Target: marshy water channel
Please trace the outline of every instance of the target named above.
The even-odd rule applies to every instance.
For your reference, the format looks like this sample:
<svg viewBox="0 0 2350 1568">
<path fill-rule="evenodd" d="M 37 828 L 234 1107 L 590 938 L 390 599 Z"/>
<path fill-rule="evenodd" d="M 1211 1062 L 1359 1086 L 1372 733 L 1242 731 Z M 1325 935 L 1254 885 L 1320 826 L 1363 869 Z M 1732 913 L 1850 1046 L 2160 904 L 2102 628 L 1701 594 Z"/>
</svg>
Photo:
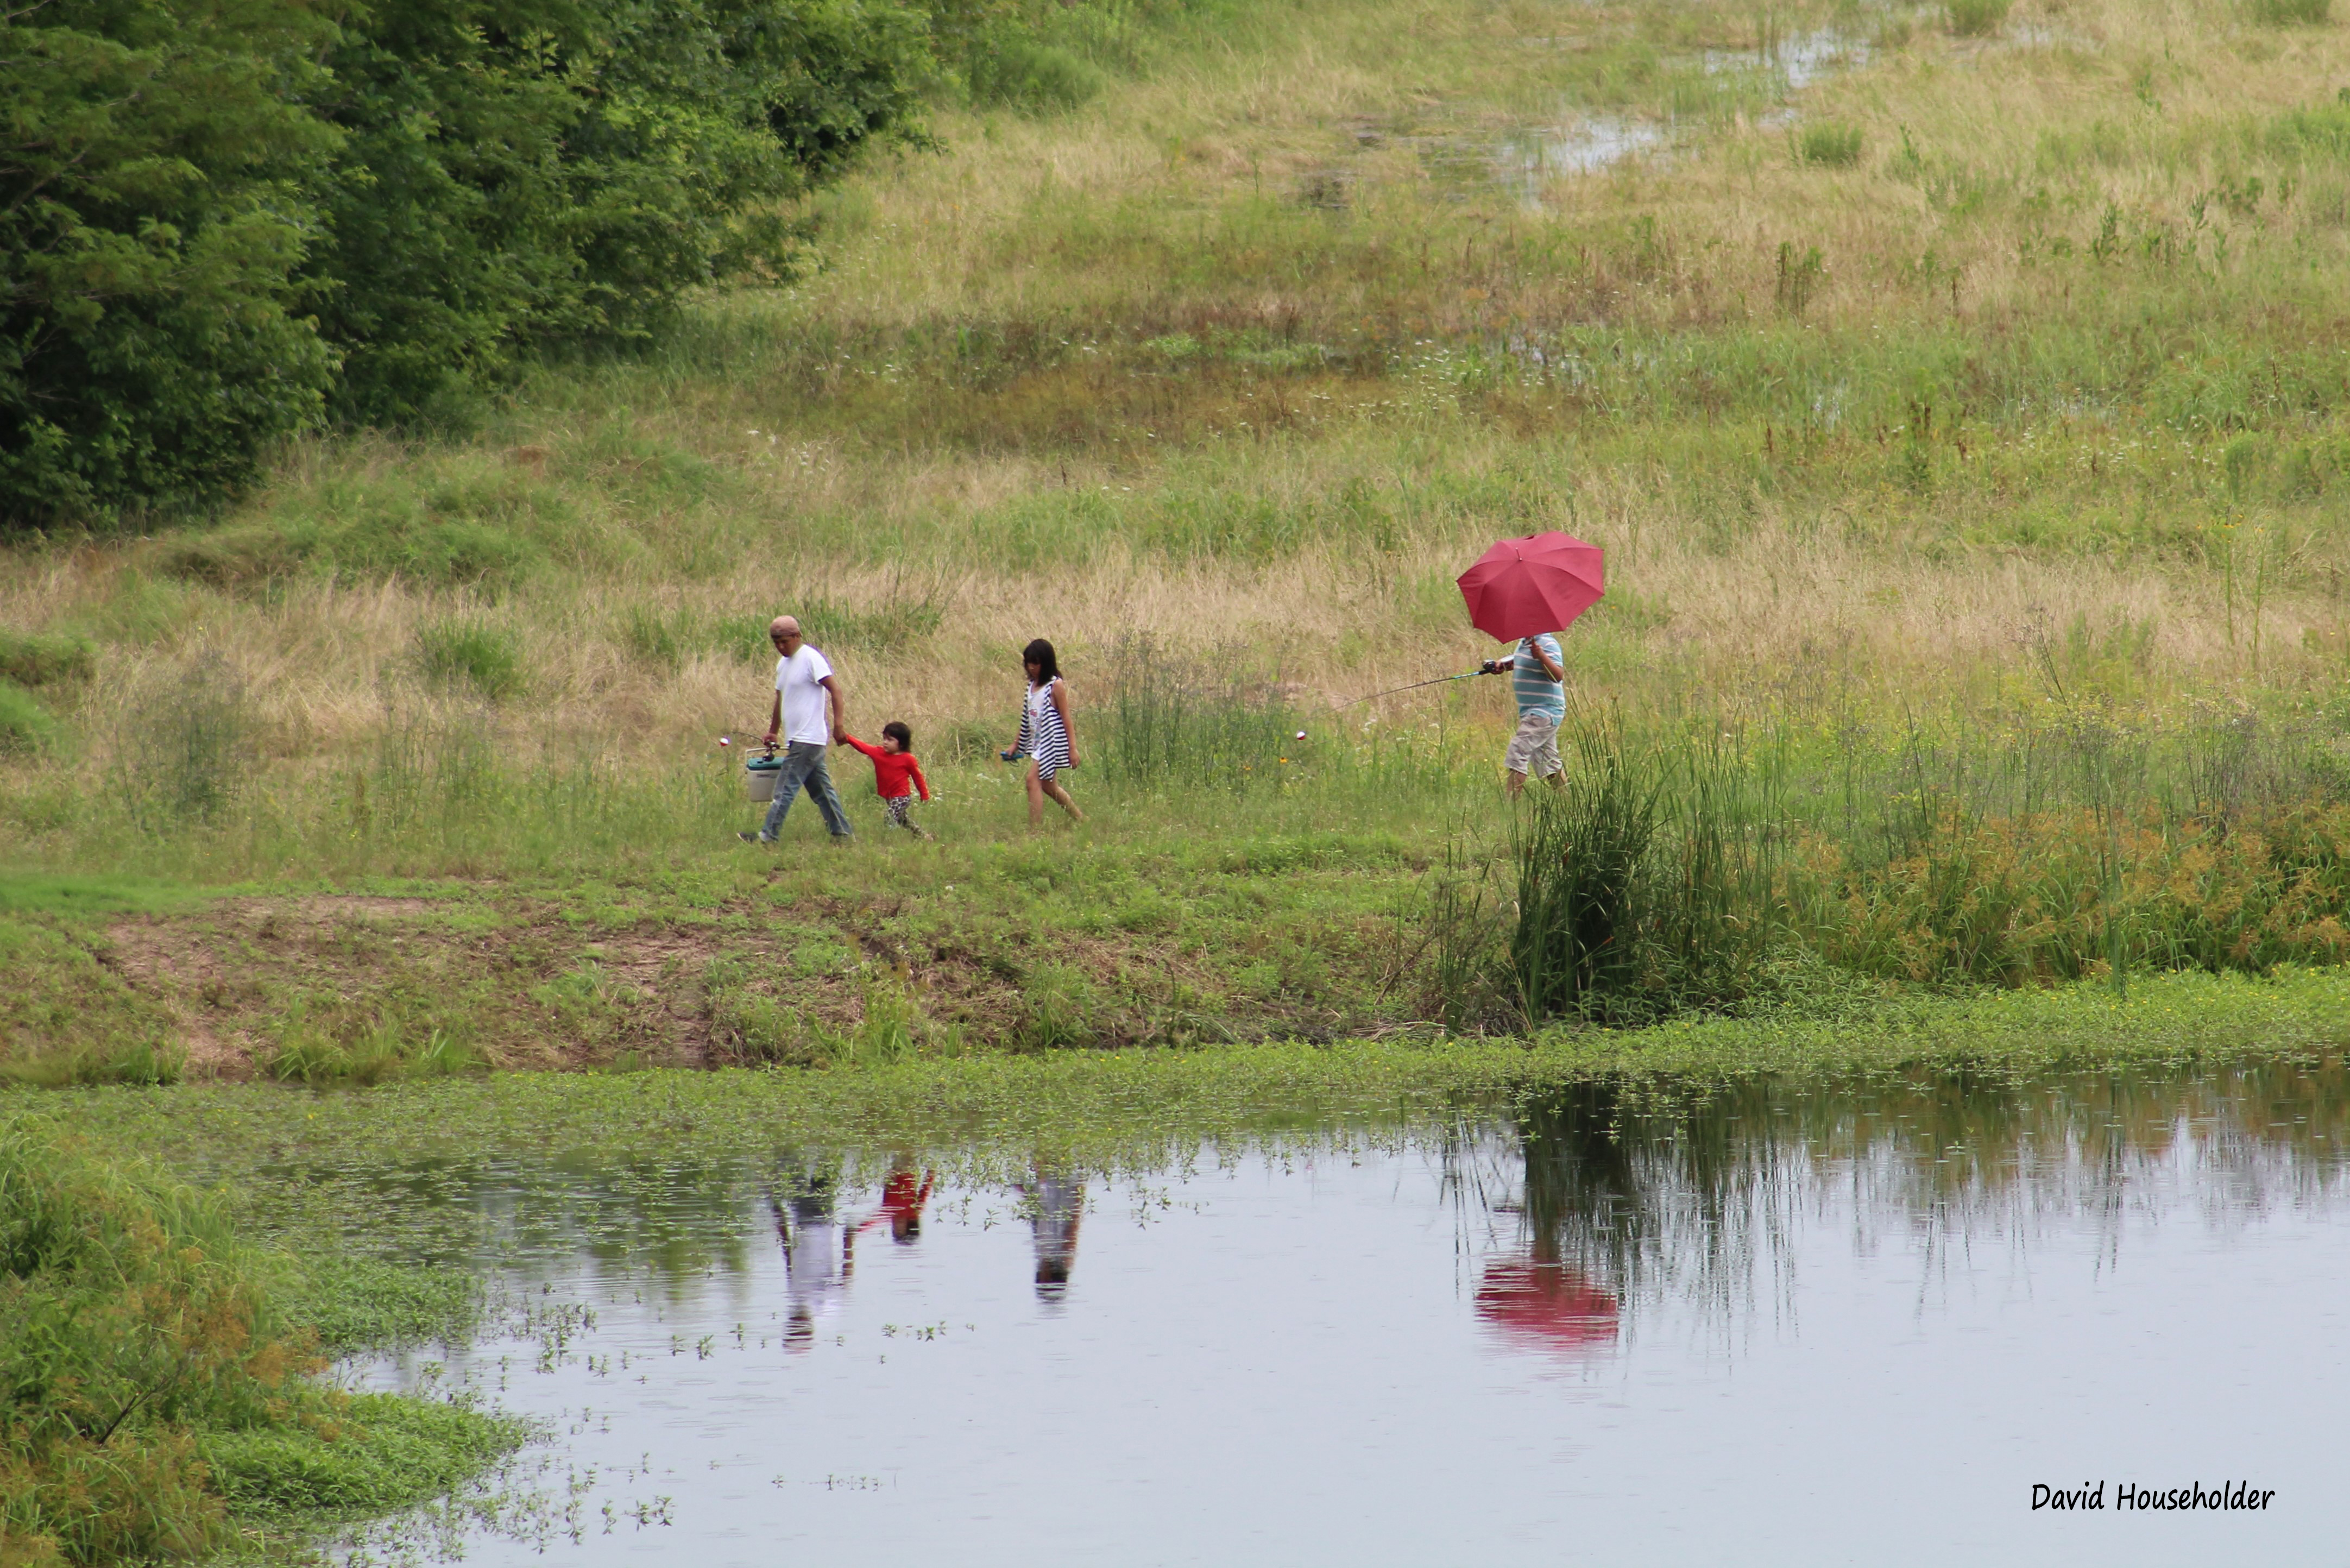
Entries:
<svg viewBox="0 0 2350 1568">
<path fill-rule="evenodd" d="M 1419 1564 L 1645 1553 L 1650 1561 L 1877 1562 L 1889 1544 L 1924 1563 L 2342 1562 L 2350 1516 L 2334 1445 L 2350 1388 L 2350 1227 L 2345 1227 L 2345 1081 L 2340 1067 L 2271 1066 L 2166 1075 L 2102 1074 L 2020 1084 L 1950 1075 L 1842 1088 L 1753 1084 L 1671 1094 L 1587 1084 L 1502 1110 L 1278 1133 L 1095 1164 L 944 1149 L 855 1160 L 811 1147 L 611 1169 L 588 1152 L 505 1159 L 483 1152 L 382 1179 L 489 1214 L 514 1336 L 347 1367 L 366 1386 L 462 1387 L 545 1422 L 545 1437 L 481 1497 L 372 1534 L 361 1552 L 462 1553 L 468 1562 L 859 1562 Z M 2275 1490 L 2265 1512 L 2114 1512 L 2116 1483 L 2164 1488 L 2226 1480 Z M 2031 1488 L 2104 1480 L 2106 1512 L 2033 1511 Z"/>
</svg>

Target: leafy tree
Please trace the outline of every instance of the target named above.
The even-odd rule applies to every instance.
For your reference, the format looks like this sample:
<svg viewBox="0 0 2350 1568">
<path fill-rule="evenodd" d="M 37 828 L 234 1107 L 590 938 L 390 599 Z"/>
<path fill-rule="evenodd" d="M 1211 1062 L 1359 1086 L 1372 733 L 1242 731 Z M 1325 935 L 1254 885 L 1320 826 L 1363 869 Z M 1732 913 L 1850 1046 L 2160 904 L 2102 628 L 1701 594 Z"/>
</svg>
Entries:
<svg viewBox="0 0 2350 1568">
<path fill-rule="evenodd" d="M 433 415 L 503 373 L 516 355 L 546 342 L 639 335 L 682 289 L 781 250 L 780 224 L 758 214 L 837 172 L 867 140 L 909 130 L 926 62 L 920 18 L 907 10 L 841 0 L 619 0 L 587 6 L 558 0 L 387 0 L 332 57 L 339 92 L 327 112 L 348 134 L 330 200 L 332 241 L 319 254 L 325 331 L 348 356 L 338 408 L 348 418 L 395 422 Z"/>
<path fill-rule="evenodd" d="M 332 353 L 297 314 L 300 268 L 317 228 L 311 198 L 338 135 L 304 106 L 322 78 L 314 57 L 331 34 L 297 5 L 280 0 L 31 0 L 0 15 L 0 524 L 147 505 L 204 504 L 248 478 L 265 444 L 316 418 L 334 369 Z"/>
<path fill-rule="evenodd" d="M 547 343 L 642 335 L 683 289 L 780 255 L 787 234 L 778 211 L 879 137 L 919 137 L 918 96 L 931 70 L 924 15 L 881 0 L 369 0 L 329 22 L 280 0 L 19 0 L 26 8 L 0 14 L 0 524 L 212 504 L 251 477 L 266 443 L 325 417 L 396 424 L 440 417 L 507 374 L 518 358 Z"/>
</svg>

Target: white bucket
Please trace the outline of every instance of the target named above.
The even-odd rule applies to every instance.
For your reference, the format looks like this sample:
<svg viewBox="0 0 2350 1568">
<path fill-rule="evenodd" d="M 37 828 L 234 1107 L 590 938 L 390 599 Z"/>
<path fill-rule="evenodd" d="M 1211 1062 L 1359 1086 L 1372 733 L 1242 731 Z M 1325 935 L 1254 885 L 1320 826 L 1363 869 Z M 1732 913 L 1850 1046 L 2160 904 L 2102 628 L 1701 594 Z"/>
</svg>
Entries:
<svg viewBox="0 0 2350 1568">
<path fill-rule="evenodd" d="M 745 761 L 745 786 L 748 800 L 754 804 L 772 804 L 782 763 L 780 758 L 754 757 Z"/>
</svg>

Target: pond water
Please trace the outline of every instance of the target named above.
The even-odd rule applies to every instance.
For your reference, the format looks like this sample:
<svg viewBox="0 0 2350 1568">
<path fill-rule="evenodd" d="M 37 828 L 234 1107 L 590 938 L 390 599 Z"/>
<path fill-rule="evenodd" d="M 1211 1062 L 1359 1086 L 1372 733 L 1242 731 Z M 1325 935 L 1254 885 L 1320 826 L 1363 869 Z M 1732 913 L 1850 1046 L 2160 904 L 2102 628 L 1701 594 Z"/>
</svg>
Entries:
<svg viewBox="0 0 2350 1568">
<path fill-rule="evenodd" d="M 2087 1078 L 2016 1087 L 1944 1079 L 1852 1092 L 1747 1085 L 1669 1104 L 1586 1086 L 1503 1114 L 1252 1139 L 1103 1172 L 1044 1161 L 986 1181 L 931 1178 L 919 1155 L 868 1169 L 800 1148 L 721 1171 L 685 1164 L 615 1182 L 588 1158 L 478 1166 L 452 1191 L 500 1215 L 502 1282 L 530 1319 L 520 1336 L 349 1367 L 369 1386 L 466 1387 L 547 1425 L 491 1501 L 376 1534 L 372 1543 L 485 1563 L 858 1562 L 1415 1564 L 1643 1556 L 1651 1561 L 2197 1563 L 2345 1561 L 2350 1510 L 2334 1444 L 2350 1393 L 2350 1254 L 2341 1071 L 2273 1069 L 2165 1079 Z M 2226 1484 L 2272 1493 L 2264 1509 L 2197 1513 L 2117 1509 L 2118 1489 Z M 2103 1484 L 2104 1511 L 2033 1510 L 2033 1487 Z"/>
<path fill-rule="evenodd" d="M 1400 145 L 1413 150 L 1423 171 L 1438 189 L 1465 193 L 1500 189 L 1531 210 L 1540 208 L 1553 182 L 1609 170 L 1638 158 L 1668 154 L 1685 134 L 1748 109 L 1765 128 L 1783 129 L 1795 123 L 1795 109 L 1786 98 L 1839 73 L 1866 67 L 1874 51 L 1867 40 L 1833 28 L 1786 35 L 1767 32 L 1760 48 L 1712 49 L 1659 58 L 1657 67 L 1671 85 L 1664 96 L 1674 107 L 1665 118 L 1585 110 L 1563 104 L 1558 115 L 1496 130 L 1492 125 L 1408 134 L 1372 120 L 1351 122 L 1358 146 Z M 1344 205 L 1348 175 L 1326 170 L 1310 177 L 1300 196 L 1310 205 Z"/>
</svg>

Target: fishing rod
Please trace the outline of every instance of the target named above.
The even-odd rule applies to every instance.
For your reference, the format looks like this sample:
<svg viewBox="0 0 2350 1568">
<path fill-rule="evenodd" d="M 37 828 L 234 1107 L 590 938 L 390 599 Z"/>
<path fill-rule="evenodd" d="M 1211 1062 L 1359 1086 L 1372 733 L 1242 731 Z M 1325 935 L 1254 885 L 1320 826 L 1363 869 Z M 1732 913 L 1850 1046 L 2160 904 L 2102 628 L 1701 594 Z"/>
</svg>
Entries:
<svg viewBox="0 0 2350 1568">
<path fill-rule="evenodd" d="M 1431 686 L 1475 678 L 1489 671 L 1478 670 L 1429 680 L 1355 699 L 1340 705 L 1342 708 L 1388 696 Z"/>
</svg>

